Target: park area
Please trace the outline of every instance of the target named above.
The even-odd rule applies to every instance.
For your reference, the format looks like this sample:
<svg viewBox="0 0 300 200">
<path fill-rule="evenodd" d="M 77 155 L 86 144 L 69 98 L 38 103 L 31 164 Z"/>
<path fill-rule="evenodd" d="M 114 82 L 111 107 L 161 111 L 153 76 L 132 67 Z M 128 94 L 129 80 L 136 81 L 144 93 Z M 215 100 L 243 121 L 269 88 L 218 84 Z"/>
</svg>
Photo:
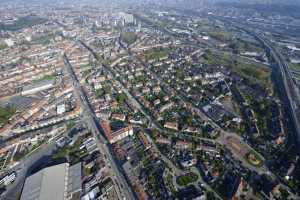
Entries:
<svg viewBox="0 0 300 200">
<path fill-rule="evenodd" d="M 137 35 L 133 32 L 123 32 L 121 35 L 121 39 L 126 43 L 129 45 L 133 44 L 137 39 Z"/>
<path fill-rule="evenodd" d="M 254 166 L 259 167 L 261 167 L 263 165 L 263 161 L 261 160 L 260 156 L 253 151 L 249 151 L 251 152 L 247 153 L 245 159 L 246 157 L 247 162 Z"/>
<path fill-rule="evenodd" d="M 5 106 L 7 107 L 0 107 L 0 128 L 4 126 L 6 124 L 16 111 L 16 109 L 15 108 L 10 106 Z"/>
<path fill-rule="evenodd" d="M 198 176 L 197 174 L 191 172 L 186 174 L 185 174 L 178 177 L 176 181 L 179 186 L 186 186 L 197 181 L 199 177 Z"/>
</svg>

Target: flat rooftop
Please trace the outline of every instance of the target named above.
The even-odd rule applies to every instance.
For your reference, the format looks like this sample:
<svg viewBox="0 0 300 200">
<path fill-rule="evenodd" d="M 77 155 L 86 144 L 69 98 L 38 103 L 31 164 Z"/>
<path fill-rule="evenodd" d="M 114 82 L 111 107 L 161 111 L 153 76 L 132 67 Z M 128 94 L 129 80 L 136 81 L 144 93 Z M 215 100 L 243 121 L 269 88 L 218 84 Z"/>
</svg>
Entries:
<svg viewBox="0 0 300 200">
<path fill-rule="evenodd" d="M 28 177 L 25 182 L 21 197 L 21 200 L 64 200 L 66 192 L 65 193 L 66 188 L 65 184 L 67 172 L 69 167 L 67 163 L 63 163 L 63 164 L 56 165 L 51 167 L 48 167 Z"/>
</svg>

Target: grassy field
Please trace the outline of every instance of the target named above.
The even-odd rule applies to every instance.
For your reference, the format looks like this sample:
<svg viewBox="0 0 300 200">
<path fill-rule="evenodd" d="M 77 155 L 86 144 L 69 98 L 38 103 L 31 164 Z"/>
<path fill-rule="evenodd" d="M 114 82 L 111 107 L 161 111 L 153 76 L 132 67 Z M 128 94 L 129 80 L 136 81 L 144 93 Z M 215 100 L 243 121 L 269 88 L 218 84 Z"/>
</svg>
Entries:
<svg viewBox="0 0 300 200">
<path fill-rule="evenodd" d="M 211 66 L 222 66 L 226 67 L 235 73 L 248 80 L 250 83 L 261 84 L 265 87 L 270 88 L 272 88 L 271 71 L 272 70 L 268 68 L 261 65 L 261 66 L 253 64 L 243 62 L 239 60 L 233 60 L 229 54 L 224 53 L 224 55 L 222 56 L 217 56 L 213 54 L 210 50 L 208 50 L 204 53 L 203 57 L 204 59 L 204 63 Z"/>
<path fill-rule="evenodd" d="M 125 32 L 121 34 L 121 39 L 129 45 L 133 43 L 137 40 L 137 35 L 135 33 L 131 32 Z"/>
<path fill-rule="evenodd" d="M 148 60 L 157 59 L 163 58 L 167 56 L 168 56 L 169 52 L 169 50 L 167 49 L 154 49 L 149 51 L 145 54 L 145 58 Z"/>
<path fill-rule="evenodd" d="M 50 75 L 46 75 L 41 78 L 35 80 L 32 82 L 36 83 L 40 81 L 50 80 L 54 80 L 56 77 L 56 76 L 52 74 Z"/>
<path fill-rule="evenodd" d="M 8 106 L 6 107 L 0 107 L 0 127 L 1 127 L 6 124 L 12 115 L 16 112 L 16 108 Z"/>
<path fill-rule="evenodd" d="M 105 93 L 106 92 L 102 89 L 98 89 L 95 91 L 95 95 L 97 99 L 102 97 Z"/>
<path fill-rule="evenodd" d="M 287 64 L 289 65 L 290 70 L 299 71 L 300 69 L 300 64 L 292 63 Z"/>
<path fill-rule="evenodd" d="M 190 172 L 192 173 L 188 173 L 184 175 L 178 177 L 176 181 L 178 185 L 183 186 L 185 186 L 198 180 L 198 175 L 194 173 Z"/>
<path fill-rule="evenodd" d="M 226 32 L 219 31 L 216 31 L 208 33 L 210 37 L 220 41 L 223 42 L 227 42 L 231 40 L 232 38 L 231 34 Z"/>
<path fill-rule="evenodd" d="M 80 137 L 75 143 L 74 145 L 70 146 L 68 145 L 60 149 L 52 155 L 52 159 L 55 160 L 59 160 L 68 157 L 71 163 L 74 164 L 80 161 L 81 158 L 87 155 L 87 153 L 86 149 L 82 149 L 81 151 L 80 147 L 82 140 Z"/>
<path fill-rule="evenodd" d="M 0 41 L 0 50 L 2 50 L 8 47 L 5 42 Z"/>
<path fill-rule="evenodd" d="M 239 53 L 247 51 L 252 52 L 259 52 L 263 51 L 262 49 L 257 46 L 254 45 L 244 41 L 240 40 L 236 40 L 232 41 L 229 45 L 229 47 L 233 49 L 235 53 Z"/>
<path fill-rule="evenodd" d="M 232 66 L 232 70 L 243 77 L 247 79 L 251 82 L 257 82 L 257 81 L 267 87 L 270 88 L 272 83 L 271 78 L 271 70 L 268 68 L 261 66 L 259 66 L 252 64 L 237 62 L 237 64 Z"/>
<path fill-rule="evenodd" d="M 40 44 L 47 45 L 51 42 L 49 41 L 54 37 L 50 35 L 43 35 L 41 36 L 40 36 L 36 38 L 33 39 L 33 42 L 37 44 Z"/>
<path fill-rule="evenodd" d="M 245 155 L 245 158 L 248 163 L 252 165 L 257 167 L 261 167 L 263 164 L 263 162 L 259 155 L 254 152 L 255 151 L 251 151 Z"/>
<path fill-rule="evenodd" d="M 67 124 L 67 130 L 71 130 L 72 128 L 76 126 L 76 122 L 72 120 L 73 121 L 69 121 Z"/>
</svg>

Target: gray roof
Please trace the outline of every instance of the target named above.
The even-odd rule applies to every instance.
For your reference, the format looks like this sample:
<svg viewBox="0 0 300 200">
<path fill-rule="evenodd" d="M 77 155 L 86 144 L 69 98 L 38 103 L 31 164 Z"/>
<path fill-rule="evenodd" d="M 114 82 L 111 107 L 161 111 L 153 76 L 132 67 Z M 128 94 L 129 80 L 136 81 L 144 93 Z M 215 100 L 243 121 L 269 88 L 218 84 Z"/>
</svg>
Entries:
<svg viewBox="0 0 300 200">
<path fill-rule="evenodd" d="M 30 84 L 23 87 L 23 91 L 25 91 L 37 88 L 44 86 L 51 85 L 53 85 L 55 81 L 53 80 L 42 80 L 40 81 L 39 81 L 35 83 Z"/>
<path fill-rule="evenodd" d="M 69 170 L 68 187 L 67 185 L 68 190 L 68 194 L 78 191 L 80 191 L 82 189 L 81 186 L 81 176 L 82 178 L 81 169 L 81 162 L 78 163 L 74 165 L 70 166 Z"/>
<path fill-rule="evenodd" d="M 64 164 L 61 164 L 46 168 L 30 176 L 26 179 L 24 187 L 22 192 L 21 199 L 22 200 L 64 200 L 65 190 L 65 180 L 68 169 L 68 164 L 66 163 L 62 163 Z"/>
</svg>

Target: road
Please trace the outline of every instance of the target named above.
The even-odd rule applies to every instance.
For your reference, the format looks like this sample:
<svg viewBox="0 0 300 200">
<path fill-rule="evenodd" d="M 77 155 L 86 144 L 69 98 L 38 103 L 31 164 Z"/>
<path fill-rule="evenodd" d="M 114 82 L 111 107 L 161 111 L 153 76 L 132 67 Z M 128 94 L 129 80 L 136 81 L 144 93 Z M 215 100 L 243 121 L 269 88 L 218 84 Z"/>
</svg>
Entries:
<svg viewBox="0 0 300 200">
<path fill-rule="evenodd" d="M 230 146 L 228 142 L 228 138 L 232 138 L 233 137 L 239 141 L 242 145 L 250 151 L 251 150 L 257 153 L 261 157 L 263 161 L 265 160 L 263 156 L 257 152 L 249 145 L 243 140 L 243 138 L 233 133 L 230 133 L 224 130 L 211 120 L 202 110 L 198 108 L 194 105 L 192 108 L 197 110 L 197 112 L 201 118 L 213 125 L 216 129 L 220 131 L 221 136 L 216 140 L 217 142 L 226 146 L 230 149 L 236 159 L 241 161 L 244 167 L 245 167 L 252 170 L 257 172 L 259 174 L 267 174 L 277 179 L 276 175 L 272 174 L 273 173 L 269 171 L 266 166 L 258 167 L 250 165 L 244 158 L 245 157 L 241 157 L 239 153 L 235 152 L 235 150 Z M 143 112 L 143 108 L 141 106 L 135 99 L 127 90 L 124 86 L 123 89 L 125 93 L 130 99 L 142 112 L 154 126 L 160 130 L 160 128 L 156 125 L 154 120 L 152 120 L 152 117 L 148 116 L 147 113 Z M 132 57 L 132 52 L 125 47 L 122 47 L 127 51 L 129 56 Z M 183 96 L 179 94 L 180 99 L 184 102 L 186 102 L 184 97 Z M 87 47 L 92 53 L 92 54 L 96 55 L 96 54 L 91 48 Z M 147 66 L 144 63 L 146 71 L 147 70 L 149 70 Z M 166 87 L 170 90 L 169 86 L 165 86 L 166 89 Z M 160 80 L 160 78 L 156 76 L 157 79 Z M 111 69 L 109 69 L 109 70 L 112 75 Z M 164 81 L 160 81 L 161 84 Z M 122 82 L 121 85 L 123 86 Z M 83 44 L 86 46 L 84 43 Z"/>
<path fill-rule="evenodd" d="M 177 39 L 181 41 L 181 45 L 187 45 L 191 46 L 200 47 L 204 49 L 209 49 L 219 56 L 223 56 L 224 52 L 212 46 L 207 42 L 203 40 L 199 40 L 198 35 L 196 34 L 192 34 L 192 38 L 196 41 L 195 43 L 188 41 L 182 40 L 184 39 L 181 35 L 174 32 L 165 27 L 163 27 L 157 24 L 157 22 L 152 21 L 149 19 L 137 14 L 133 15 L 138 19 L 151 26 L 155 27 L 165 34 L 170 35 Z M 261 62 L 241 55 L 229 52 L 226 52 L 232 59 L 237 60 L 241 60 L 244 62 L 248 64 L 257 64 L 262 66 L 269 67 L 266 63 Z M 166 45 L 165 43 L 165 45 L 161 45 L 162 47 L 164 46 L 166 47 L 172 45 L 170 44 Z M 205 43 L 206 46 L 202 46 L 198 44 Z M 135 48 L 131 48 L 131 51 L 134 52 Z M 150 48 L 146 47 L 145 50 L 147 49 L 148 50 Z"/>
<path fill-rule="evenodd" d="M 160 75 L 151 70 L 146 63 L 139 59 L 139 62 L 143 64 L 145 70 L 153 75 L 158 81 L 166 92 L 169 94 L 177 94 L 177 96 L 180 100 L 182 105 L 183 104 L 188 104 L 191 109 L 204 121 L 207 122 L 213 126 L 220 133 L 220 137 L 219 137 L 214 141 L 229 148 L 233 154 L 236 159 L 241 161 L 245 167 L 252 170 L 257 172 L 259 174 L 267 173 L 268 174 L 270 173 L 268 169 L 264 166 L 262 167 L 258 167 L 251 165 L 245 160 L 244 156 L 240 157 L 242 156 L 232 148 L 231 147 L 228 143 L 228 138 L 236 138 L 243 146 L 243 147 L 247 148 L 249 152 L 252 151 L 256 152 L 261 157 L 263 161 L 265 160 L 262 155 L 245 142 L 242 137 L 238 136 L 237 134 L 228 132 L 223 129 L 216 123 L 205 113 L 192 102 L 187 99 L 185 94 L 179 92 L 174 88 L 166 84 L 165 82 Z M 127 50 L 130 56 L 134 56 L 130 50 L 126 49 L 124 50 Z M 202 138 L 202 140 L 212 141 L 214 140 L 206 139 Z"/>
<path fill-rule="evenodd" d="M 112 180 L 115 184 L 118 195 L 121 199 L 133 200 L 136 199 L 134 194 L 131 189 L 125 177 L 122 173 L 122 167 L 117 164 L 113 155 L 111 152 L 112 151 L 106 139 L 103 135 L 103 131 L 98 124 L 98 120 L 90 106 L 89 101 L 87 97 L 82 90 L 80 83 L 77 78 L 74 71 L 72 66 L 66 54 L 64 54 L 64 61 L 66 69 L 73 81 L 73 86 L 76 96 L 80 103 L 83 119 L 86 123 L 90 130 L 93 134 L 97 142 L 98 147 L 105 158 L 106 162 L 109 166 L 110 170 L 111 170 Z"/>
<path fill-rule="evenodd" d="M 300 101 L 299 92 L 296 86 L 295 85 L 292 77 L 293 77 L 289 69 L 288 65 L 282 55 L 276 47 L 267 39 L 261 36 L 257 35 L 256 34 L 257 37 L 265 46 L 270 52 L 271 55 L 274 59 L 279 68 L 281 75 L 284 88 L 287 98 L 288 102 L 286 102 L 288 105 L 294 126 L 295 131 L 295 135 L 294 136 L 297 141 L 296 140 L 296 145 L 298 148 L 298 152 L 300 153 L 300 117 Z"/>
<path fill-rule="evenodd" d="M 298 148 L 298 152 L 300 152 L 300 121 L 299 123 L 300 117 L 299 118 L 300 109 L 300 99 L 299 92 L 294 83 L 292 77 L 291 73 L 287 64 L 284 58 L 277 48 L 266 38 L 261 34 L 259 34 L 248 27 L 251 25 L 236 21 L 233 19 L 228 19 L 220 18 L 216 16 L 212 16 L 215 18 L 244 31 L 248 34 L 252 36 L 264 46 L 267 51 L 274 60 L 279 69 L 275 69 L 278 74 L 279 72 L 283 86 L 285 102 L 288 106 L 289 111 L 291 115 L 292 121 L 294 128 L 294 132 L 295 144 Z M 269 171 L 267 174 L 278 180 L 284 188 L 291 192 L 291 188 L 288 187 L 282 180 L 282 178 L 273 173 Z M 296 194 L 290 193 L 291 197 L 294 199 L 300 199 Z M 257 27 L 252 27 L 253 28 L 257 30 Z"/>
<path fill-rule="evenodd" d="M 247 168 L 257 172 L 259 174 L 267 174 L 275 179 L 279 180 L 282 186 L 283 187 L 290 191 L 290 187 L 289 189 L 281 180 L 280 177 L 279 177 L 274 174 L 264 165 L 262 167 L 258 167 L 251 165 L 246 161 L 244 157 L 240 157 L 242 156 L 230 145 L 229 146 L 229 142 L 228 138 L 234 138 L 242 144 L 242 147 L 246 148 L 250 151 L 253 151 L 257 153 L 261 157 L 263 161 L 265 160 L 263 156 L 254 149 L 248 144 L 245 142 L 243 138 L 234 133 L 231 133 L 224 130 L 219 126 L 208 116 L 200 109 L 197 106 L 193 105 L 192 108 L 196 110 L 200 117 L 211 124 L 219 131 L 220 131 L 220 136 L 216 141 L 221 144 L 224 145 L 230 149 L 233 154 L 234 158 L 241 161 L 243 166 Z M 185 100 L 186 100 L 184 95 L 178 94 L 178 96 L 181 100 L 185 102 Z M 156 77 L 159 81 L 159 82 L 163 84 L 164 83 L 157 74 L 156 74 L 152 72 Z M 168 86 L 166 84 L 164 88 L 166 88 L 172 92 L 173 91 L 177 91 L 173 89 L 175 88 L 171 88 Z M 145 70 L 150 69 L 144 63 Z M 298 197 L 293 194 L 291 194 L 292 197 L 296 198 Z M 170 34 L 167 30 L 162 31 Z M 129 55 L 133 55 L 132 54 L 129 50 Z M 296 130 L 300 131 L 300 127 Z M 285 66 L 287 66 L 286 63 Z"/>
<path fill-rule="evenodd" d="M 214 19 L 217 19 L 246 32 L 247 33 L 252 36 L 264 46 L 267 51 L 274 60 L 279 69 L 275 69 L 280 75 L 281 80 L 280 80 L 283 85 L 284 94 L 286 103 L 290 113 L 294 129 L 295 146 L 297 146 L 298 153 L 300 153 L 300 96 L 299 91 L 294 82 L 292 77 L 293 77 L 290 71 L 287 63 L 283 56 L 274 44 L 260 33 L 257 33 L 258 28 L 251 24 L 247 24 L 242 22 L 236 21 L 236 19 L 229 18 L 225 19 L 222 17 L 214 16 L 210 16 Z"/>
<path fill-rule="evenodd" d="M 115 80 L 118 84 L 118 85 L 122 86 L 122 90 L 126 95 L 133 105 L 140 110 L 143 114 L 154 127 L 160 131 L 164 132 L 166 131 L 162 130 L 152 117 L 147 114 L 144 110 L 142 106 L 130 93 L 125 87 L 123 83 L 122 83 L 116 79 Z M 176 166 L 175 166 L 173 162 L 161 153 L 155 142 L 152 139 L 147 133 L 147 131 L 143 131 L 145 132 L 147 138 L 150 142 L 155 151 L 159 154 L 161 159 L 170 167 L 176 176 L 175 177 L 175 178 L 186 173 L 185 171 L 180 169 Z M 194 173 L 197 173 L 199 176 L 199 181 L 207 191 L 209 191 L 213 192 L 218 199 L 222 199 L 207 183 L 203 180 L 198 170 L 199 169 L 193 168 Z M 115 77 L 113 72 L 109 69 L 107 67 L 103 66 L 104 69 L 110 76 Z M 81 41 L 82 45 L 86 47 L 95 55 L 95 52 L 84 43 Z M 199 186 L 195 184 L 195 185 L 198 189 Z"/>
<path fill-rule="evenodd" d="M 291 115 L 292 121 L 294 128 L 294 137 L 296 140 L 296 144 L 294 145 L 298 147 L 298 151 L 300 154 L 300 100 L 300 96 L 299 91 L 294 82 L 292 77 L 292 73 L 290 71 L 287 63 L 283 56 L 274 44 L 269 40 L 261 34 L 259 34 L 253 30 L 249 29 L 249 26 L 255 29 L 258 29 L 252 25 L 241 23 L 236 21 L 232 19 L 225 19 L 217 17 L 213 17 L 238 28 L 253 36 L 257 40 L 262 44 L 270 55 L 274 60 L 279 69 L 277 70 L 281 76 L 281 81 L 283 85 L 284 93 L 285 98 L 286 96 L 286 102 L 285 102 L 288 106 L 289 111 Z"/>
</svg>

